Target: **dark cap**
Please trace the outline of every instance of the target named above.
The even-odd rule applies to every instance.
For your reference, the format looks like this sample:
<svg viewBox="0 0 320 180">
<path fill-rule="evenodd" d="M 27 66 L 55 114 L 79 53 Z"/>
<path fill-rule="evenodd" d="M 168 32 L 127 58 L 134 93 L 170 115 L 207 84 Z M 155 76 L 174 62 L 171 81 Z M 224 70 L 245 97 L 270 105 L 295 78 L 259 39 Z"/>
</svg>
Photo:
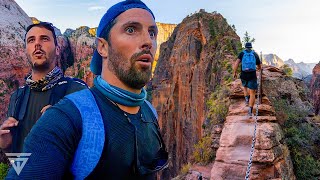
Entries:
<svg viewBox="0 0 320 180">
<path fill-rule="evenodd" d="M 248 42 L 245 44 L 245 48 L 252 48 L 252 43 Z"/>
<path fill-rule="evenodd" d="M 130 9 L 135 8 L 139 8 L 144 9 L 151 13 L 154 19 L 156 19 L 155 18 L 152 12 L 142 1 L 138 0 L 127 0 L 118 3 L 109 8 L 100 21 L 99 25 L 97 29 L 97 34 L 96 32 L 97 37 L 100 37 L 104 29 L 118 16 L 122 13 Z M 91 71 L 96 75 L 100 75 L 102 70 L 102 58 L 98 52 L 99 51 L 95 50 L 92 59 L 90 66 Z"/>
</svg>

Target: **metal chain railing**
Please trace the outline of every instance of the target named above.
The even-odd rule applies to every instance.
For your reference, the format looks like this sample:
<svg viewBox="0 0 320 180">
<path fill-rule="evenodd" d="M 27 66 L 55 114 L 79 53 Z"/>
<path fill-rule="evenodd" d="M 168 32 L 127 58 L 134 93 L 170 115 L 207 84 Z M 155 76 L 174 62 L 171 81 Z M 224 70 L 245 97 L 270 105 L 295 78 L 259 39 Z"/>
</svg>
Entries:
<svg viewBox="0 0 320 180">
<path fill-rule="evenodd" d="M 250 158 L 248 164 L 246 173 L 245 180 L 249 180 L 250 171 L 252 166 L 252 161 L 254 150 L 256 139 L 256 133 L 258 118 L 257 119 L 258 113 L 258 104 L 260 104 L 261 103 L 260 98 L 261 85 L 261 81 L 262 75 L 261 77 L 262 71 L 261 69 L 260 74 L 258 80 L 258 90 L 257 94 L 258 96 L 256 106 L 255 123 L 254 127 L 254 131 L 253 135 L 251 148 L 250 153 Z"/>
</svg>

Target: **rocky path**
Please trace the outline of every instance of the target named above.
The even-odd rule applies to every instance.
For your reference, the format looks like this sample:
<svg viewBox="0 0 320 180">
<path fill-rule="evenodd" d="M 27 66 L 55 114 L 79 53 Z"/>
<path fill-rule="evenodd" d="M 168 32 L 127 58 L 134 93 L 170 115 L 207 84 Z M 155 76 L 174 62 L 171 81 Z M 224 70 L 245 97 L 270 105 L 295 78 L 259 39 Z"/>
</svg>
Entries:
<svg viewBox="0 0 320 180">
<path fill-rule="evenodd" d="M 231 179 L 230 180 L 244 179 L 250 155 L 251 146 L 255 123 L 255 116 L 251 117 L 247 116 L 248 109 L 245 105 L 242 91 L 240 81 L 236 80 L 232 85 L 233 94 L 231 96 L 231 103 L 226 121 L 225 121 L 220 140 L 220 146 L 216 154 L 216 158 L 211 171 L 211 180 Z M 257 117 L 258 122 L 257 127 L 256 141 L 253 159 L 253 163 L 250 175 L 250 179 L 295 179 L 287 146 L 283 142 L 283 134 L 277 121 L 275 116 L 275 112 L 268 99 L 264 96 L 262 99 L 262 104 L 258 106 L 259 115 Z M 256 104 L 253 111 L 256 112 Z"/>
</svg>

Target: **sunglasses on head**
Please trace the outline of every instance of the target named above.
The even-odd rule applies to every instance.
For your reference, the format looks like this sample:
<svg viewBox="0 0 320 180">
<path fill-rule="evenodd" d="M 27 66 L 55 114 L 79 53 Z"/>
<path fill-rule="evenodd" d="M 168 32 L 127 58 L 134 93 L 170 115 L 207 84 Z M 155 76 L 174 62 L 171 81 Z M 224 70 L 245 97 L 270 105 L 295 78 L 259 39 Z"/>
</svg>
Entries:
<svg viewBox="0 0 320 180">
<path fill-rule="evenodd" d="M 54 28 L 52 23 L 48 22 L 40 22 L 38 23 L 29 25 L 26 29 L 26 33 L 32 28 L 36 26 L 39 26 L 44 27 L 54 32 Z"/>
</svg>

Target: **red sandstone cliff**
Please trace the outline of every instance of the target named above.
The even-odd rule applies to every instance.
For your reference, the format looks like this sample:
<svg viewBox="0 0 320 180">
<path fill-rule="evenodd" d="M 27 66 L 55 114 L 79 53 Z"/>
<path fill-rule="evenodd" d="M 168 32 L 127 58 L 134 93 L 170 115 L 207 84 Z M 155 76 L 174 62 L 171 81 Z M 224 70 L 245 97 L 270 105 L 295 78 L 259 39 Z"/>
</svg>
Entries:
<svg viewBox="0 0 320 180">
<path fill-rule="evenodd" d="M 240 43 L 240 39 L 226 21 L 220 14 L 214 13 L 210 14 L 205 12 L 200 12 L 184 19 L 182 23 L 177 26 L 169 40 L 161 45 L 160 54 L 152 83 L 152 103 L 155 107 L 159 115 L 159 122 L 162 129 L 162 133 L 169 150 L 170 158 L 169 171 L 164 172 L 163 178 L 175 177 L 182 165 L 188 162 L 193 152 L 193 147 L 203 135 L 202 125 L 207 117 L 208 113 L 208 108 L 205 102 L 214 89 L 216 85 L 224 83 L 222 77 L 227 76 L 230 72 L 225 71 L 223 64 L 230 64 L 235 57 L 236 47 Z"/>
<path fill-rule="evenodd" d="M 313 72 L 311 83 L 311 90 L 312 96 L 315 112 L 316 115 L 320 115 L 320 63 L 319 63 L 314 67 Z"/>
<path fill-rule="evenodd" d="M 68 58 L 63 59 L 62 62 L 69 62 L 67 66 L 68 67 L 69 67 L 66 71 L 66 75 L 67 75 L 79 78 L 84 80 L 90 86 L 94 85 L 93 84 L 93 74 L 90 70 L 90 63 L 95 47 L 95 34 L 90 33 L 93 31 L 89 27 L 83 26 L 75 30 L 69 30 L 64 37 L 64 41 L 63 42 L 66 46 L 65 45 L 65 49 L 69 48 L 67 53 L 65 53 L 69 55 L 69 61 Z"/>
</svg>

